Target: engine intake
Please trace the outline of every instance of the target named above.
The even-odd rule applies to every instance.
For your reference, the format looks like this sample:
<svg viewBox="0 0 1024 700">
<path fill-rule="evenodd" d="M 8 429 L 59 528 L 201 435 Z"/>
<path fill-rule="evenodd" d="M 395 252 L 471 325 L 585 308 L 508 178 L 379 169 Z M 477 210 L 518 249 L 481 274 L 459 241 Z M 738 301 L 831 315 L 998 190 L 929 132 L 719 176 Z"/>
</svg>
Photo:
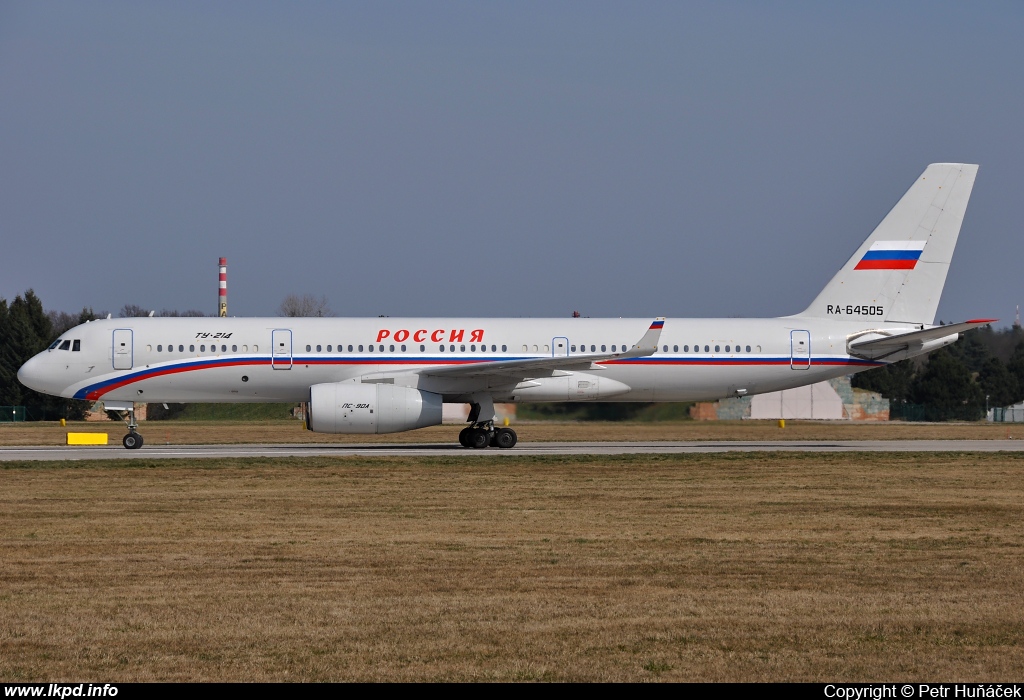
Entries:
<svg viewBox="0 0 1024 700">
<path fill-rule="evenodd" d="M 399 432 L 442 424 L 442 396 L 410 388 L 380 383 L 325 383 L 311 386 L 308 414 L 308 428 L 314 432 L 356 434 L 375 434 Z"/>
</svg>

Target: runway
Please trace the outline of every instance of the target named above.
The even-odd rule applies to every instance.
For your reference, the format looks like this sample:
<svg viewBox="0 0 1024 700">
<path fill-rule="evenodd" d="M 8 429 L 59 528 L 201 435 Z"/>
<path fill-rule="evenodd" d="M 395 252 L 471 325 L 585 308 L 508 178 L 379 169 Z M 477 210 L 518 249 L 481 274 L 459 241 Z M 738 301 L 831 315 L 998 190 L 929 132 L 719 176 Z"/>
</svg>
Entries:
<svg viewBox="0 0 1024 700">
<path fill-rule="evenodd" d="M 255 444 L 225 445 L 147 445 L 137 450 L 128 450 L 119 445 L 82 447 L 69 446 L 47 447 L 0 447 L 0 462 L 25 461 L 168 459 L 215 459 L 253 457 L 431 456 L 477 458 L 483 456 L 537 456 L 716 453 L 733 452 L 978 452 L 1024 452 L 1024 440 L 889 440 L 885 441 L 790 441 L 624 442 L 547 442 L 521 443 L 508 451 L 495 448 L 472 450 L 448 443 L 402 444 Z"/>
</svg>

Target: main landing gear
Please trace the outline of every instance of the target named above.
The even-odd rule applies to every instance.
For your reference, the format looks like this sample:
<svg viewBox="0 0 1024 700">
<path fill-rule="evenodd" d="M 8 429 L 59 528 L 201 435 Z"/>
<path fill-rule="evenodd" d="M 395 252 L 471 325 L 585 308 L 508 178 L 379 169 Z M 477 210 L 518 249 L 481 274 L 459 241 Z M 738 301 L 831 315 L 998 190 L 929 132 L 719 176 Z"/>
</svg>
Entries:
<svg viewBox="0 0 1024 700">
<path fill-rule="evenodd" d="M 462 430 L 459 435 L 459 442 L 463 447 L 481 449 L 491 446 L 506 449 L 513 447 L 517 442 L 517 434 L 509 427 L 495 428 L 492 420 L 475 424 Z"/>
<path fill-rule="evenodd" d="M 460 432 L 459 441 L 463 447 L 478 449 L 483 449 L 491 446 L 507 449 L 513 447 L 517 442 L 517 436 L 514 430 L 507 427 L 495 428 L 494 423 L 495 415 L 492 396 L 485 393 L 478 393 L 471 397 L 468 421 L 471 425 Z"/>
</svg>

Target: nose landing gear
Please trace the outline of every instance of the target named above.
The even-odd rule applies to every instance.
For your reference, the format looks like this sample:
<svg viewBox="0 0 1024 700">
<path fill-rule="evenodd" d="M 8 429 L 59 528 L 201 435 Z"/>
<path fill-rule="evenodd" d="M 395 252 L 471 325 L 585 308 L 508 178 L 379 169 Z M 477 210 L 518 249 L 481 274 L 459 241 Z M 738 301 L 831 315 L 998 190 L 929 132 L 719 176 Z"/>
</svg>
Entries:
<svg viewBox="0 0 1024 700">
<path fill-rule="evenodd" d="M 125 448 L 130 449 L 136 449 L 141 448 L 144 442 L 143 437 L 139 433 L 132 431 L 124 436 L 122 442 Z"/>
<path fill-rule="evenodd" d="M 116 414 L 121 420 L 125 422 L 129 432 L 123 437 L 122 442 L 123 446 L 127 449 L 138 449 L 142 447 L 144 442 L 142 435 L 137 432 L 138 425 L 136 420 L 133 402 L 125 405 L 119 405 L 115 408 L 108 404 L 107 409 L 108 414 Z"/>
</svg>

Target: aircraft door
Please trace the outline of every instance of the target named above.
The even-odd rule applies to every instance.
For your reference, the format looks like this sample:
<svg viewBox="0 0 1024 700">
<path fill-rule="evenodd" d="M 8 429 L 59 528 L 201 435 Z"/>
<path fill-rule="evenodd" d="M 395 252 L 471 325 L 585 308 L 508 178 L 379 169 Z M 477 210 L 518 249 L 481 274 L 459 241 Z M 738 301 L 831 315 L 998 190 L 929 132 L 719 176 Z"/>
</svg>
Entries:
<svg viewBox="0 0 1024 700">
<path fill-rule="evenodd" d="M 121 370 L 129 370 L 133 368 L 133 332 L 129 329 L 116 329 L 113 331 L 112 348 L 112 356 L 113 368 Z"/>
<path fill-rule="evenodd" d="M 793 330 L 791 333 L 791 368 L 795 370 L 804 370 L 809 369 L 811 363 L 810 344 L 810 332 L 803 330 Z"/>
<path fill-rule="evenodd" d="M 552 340 L 552 357 L 568 357 L 568 341 L 566 337 L 554 337 Z"/>
<path fill-rule="evenodd" d="M 292 366 L 292 331 L 288 329 L 274 329 L 272 332 L 272 368 L 276 370 L 289 370 Z"/>
</svg>

